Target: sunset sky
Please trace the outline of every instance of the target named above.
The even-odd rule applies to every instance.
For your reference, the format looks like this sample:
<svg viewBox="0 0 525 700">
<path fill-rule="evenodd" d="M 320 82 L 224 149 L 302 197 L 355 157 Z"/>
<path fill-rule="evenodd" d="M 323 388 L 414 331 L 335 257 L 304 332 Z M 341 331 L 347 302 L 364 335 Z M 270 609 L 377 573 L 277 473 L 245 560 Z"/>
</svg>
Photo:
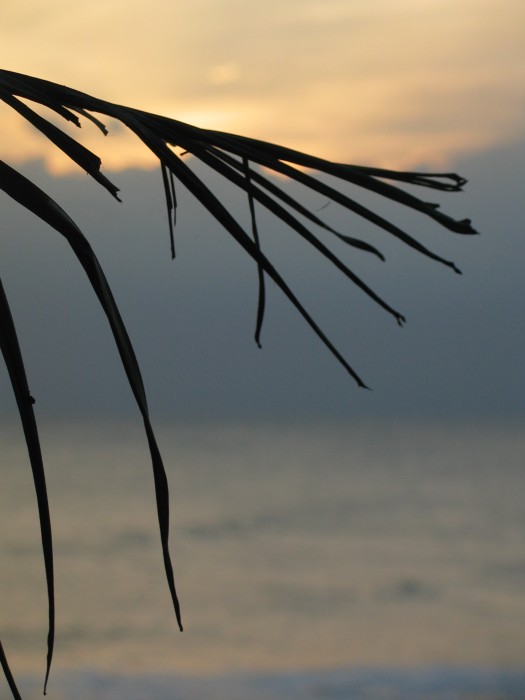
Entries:
<svg viewBox="0 0 525 700">
<path fill-rule="evenodd" d="M 406 169 L 456 170 L 470 180 L 464 194 L 437 196 L 443 209 L 460 218 L 471 217 L 482 236 L 463 239 L 397 210 L 393 221 L 454 262 L 466 273 L 462 277 L 416 255 L 333 207 L 323 211 L 331 225 L 376 244 L 388 256 L 385 264 L 344 249 L 351 268 L 409 318 L 402 332 L 368 305 L 354 288 L 342 285 L 331 270 L 322 273 L 301 250 L 294 252 L 272 219 L 261 224 L 265 234 L 278 236 L 277 268 L 288 256 L 300 296 L 323 319 L 351 364 L 377 392 L 359 393 L 332 359 L 270 287 L 263 353 L 252 342 L 257 287 L 252 264 L 241 267 L 223 231 L 183 192 L 179 202 L 178 245 L 181 252 L 174 265 L 169 259 L 165 207 L 159 173 L 146 172 L 158 165 L 141 145 L 111 122 L 107 139 L 89 122 L 73 133 L 102 158 L 104 169 L 122 190 L 122 208 L 5 106 L 0 105 L 0 158 L 24 169 L 75 218 L 101 258 L 138 351 L 155 404 L 163 411 L 186 409 L 195 415 L 234 415 L 316 412 L 320 415 L 370 414 L 525 415 L 523 260 L 525 256 L 525 3 L 521 0 L 190 0 L 150 0 L 142 4 L 120 0 L 3 2 L 0 41 L 3 68 L 52 80 L 100 97 L 199 125 L 265 139 L 338 161 Z M 105 389 L 104 407 L 120 410 L 126 388 L 118 363 L 105 365 L 101 358 L 115 358 L 113 345 L 90 290 L 82 288 L 78 268 L 54 234 L 5 197 L 0 198 L 3 275 L 15 313 L 36 396 L 56 396 L 56 406 L 100 411 L 99 385 Z M 313 196 L 304 203 L 317 212 L 326 204 Z M 97 332 L 105 337 L 103 348 L 96 345 Z"/>
<path fill-rule="evenodd" d="M 130 3 L 126 0 L 92 0 L 86 4 L 64 0 L 31 0 L 3 3 L 0 30 L 0 52 L 4 68 L 46 78 L 119 103 L 142 108 L 196 124 L 263 138 L 340 161 L 408 168 L 446 163 L 452 157 L 518 141 L 525 135 L 525 4 L 520 0 L 340 0 L 220 0 L 150 0 L 146 3 Z M 12 162 L 45 154 L 53 162 L 45 142 L 2 108 L 0 115 L 3 132 L 16 135 L 2 142 L 2 155 Z M 104 160 L 105 169 L 152 164 L 141 145 L 116 134 Z M 100 150 L 100 135 L 87 125 L 83 137 Z M 66 161 L 54 159 L 54 170 L 64 169 Z"/>
</svg>

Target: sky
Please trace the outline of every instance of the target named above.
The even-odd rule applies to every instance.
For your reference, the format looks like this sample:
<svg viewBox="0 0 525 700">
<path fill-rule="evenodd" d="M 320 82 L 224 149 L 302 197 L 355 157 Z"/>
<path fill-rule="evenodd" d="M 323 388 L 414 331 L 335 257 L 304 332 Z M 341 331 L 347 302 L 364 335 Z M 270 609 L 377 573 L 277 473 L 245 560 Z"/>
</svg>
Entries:
<svg viewBox="0 0 525 700">
<path fill-rule="evenodd" d="M 62 0 L 31 0 L 3 3 L 0 48 L 4 68 L 53 80 L 118 103 L 131 105 L 197 124 L 259 137 L 346 162 L 364 162 L 406 168 L 419 164 L 443 163 L 452 156 L 500 144 L 510 144 L 524 136 L 525 66 L 525 7 L 520 0 L 463 0 L 398 0 L 268 0 L 264 3 L 241 0 L 182 0 L 175 3 L 157 0 L 142 4 L 120 0 L 73 3 Z M 127 144 L 105 157 L 105 168 L 145 163 L 144 150 Z M 44 148 L 41 140 L 24 134 L 24 144 L 16 142 L 2 146 L 12 160 Z"/>
<path fill-rule="evenodd" d="M 77 220 L 101 258 L 138 351 L 154 415 L 167 416 L 323 418 L 413 416 L 513 418 L 525 414 L 523 355 L 525 344 L 522 266 L 524 247 L 523 179 L 525 160 L 525 6 L 521 0 L 396 0 L 297 0 L 260 2 L 197 0 L 172 3 L 151 0 L 145 5 L 93 0 L 89 3 L 33 0 L 3 4 L 0 31 L 1 67 L 63 83 L 99 97 L 204 126 L 262 138 L 337 161 L 402 169 L 457 170 L 470 181 L 464 194 L 439 197 L 443 209 L 460 218 L 470 216 L 481 236 L 463 241 L 423 220 L 395 210 L 396 221 L 463 268 L 463 276 L 426 261 L 331 207 L 326 213 L 331 222 L 366 237 L 388 254 L 385 264 L 355 256 L 351 264 L 409 318 L 402 330 L 301 249 L 270 220 L 261 219 L 268 242 L 309 305 L 374 392 L 359 391 L 272 288 L 261 350 L 253 344 L 257 288 L 253 269 L 187 196 L 181 199 L 177 260 L 171 264 L 161 184 L 153 159 L 114 123 L 106 140 L 88 123 L 77 136 L 103 158 L 103 168 L 121 188 L 125 205 L 117 205 L 4 106 L 0 106 L 1 158 L 29 174 Z M 39 409 L 47 415 L 134 410 L 103 319 L 72 260 L 56 236 L 3 196 L 0 200 L 3 263 L 1 271 L 12 304 Z M 3 416 L 13 410 L 6 377 L 1 377 Z M 306 195 L 306 203 L 316 210 L 325 203 Z"/>
</svg>

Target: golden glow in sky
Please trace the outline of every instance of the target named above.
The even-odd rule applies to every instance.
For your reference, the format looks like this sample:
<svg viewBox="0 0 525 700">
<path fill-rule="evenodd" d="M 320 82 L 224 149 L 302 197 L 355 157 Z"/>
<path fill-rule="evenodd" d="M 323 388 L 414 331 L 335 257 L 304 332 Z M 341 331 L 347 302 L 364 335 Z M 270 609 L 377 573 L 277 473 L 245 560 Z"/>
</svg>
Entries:
<svg viewBox="0 0 525 700">
<path fill-rule="evenodd" d="M 150 0 L 142 4 L 119 0 L 90 0 L 89 4 L 60 0 L 31 0 L 5 3 L 0 24 L 1 67 L 63 83 L 102 98 L 159 113 L 196 124 L 270 140 L 339 161 L 403 168 L 444 165 L 457 154 L 520 141 L 525 136 L 525 3 L 521 0 L 362 0 L 220 0 Z M 29 158 L 43 157 L 54 171 L 65 167 L 65 160 L 51 155 L 47 143 L 4 106 L 0 111 L 2 158 L 13 164 Z M 86 123 L 81 140 L 102 157 L 105 169 L 154 165 L 141 144 L 120 130 L 105 141 L 96 129 Z"/>
</svg>

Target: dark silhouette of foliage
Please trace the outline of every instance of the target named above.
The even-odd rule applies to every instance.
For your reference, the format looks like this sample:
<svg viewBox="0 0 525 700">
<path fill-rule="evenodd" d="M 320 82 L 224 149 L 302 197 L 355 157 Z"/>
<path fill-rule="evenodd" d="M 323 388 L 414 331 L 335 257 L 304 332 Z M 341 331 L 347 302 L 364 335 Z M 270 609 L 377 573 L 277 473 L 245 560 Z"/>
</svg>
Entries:
<svg viewBox="0 0 525 700">
<path fill-rule="evenodd" d="M 101 161 L 97 156 L 54 124 L 57 116 L 79 127 L 83 118 L 90 120 L 106 135 L 108 130 L 97 115 L 117 121 L 132 131 L 159 160 L 166 200 L 173 258 L 175 253 L 173 240 L 176 208 L 176 183 L 183 184 L 226 230 L 255 262 L 258 270 L 259 294 L 255 338 L 259 345 L 265 305 L 265 277 L 270 278 L 295 307 L 314 332 L 361 388 L 366 385 L 306 310 L 261 248 L 255 219 L 255 203 L 267 209 L 304 239 L 351 281 L 402 324 L 405 318 L 380 297 L 362 280 L 307 227 L 312 224 L 329 231 L 352 247 L 384 258 L 378 250 L 366 242 L 337 232 L 280 187 L 257 166 L 291 179 L 383 229 L 417 251 L 459 272 L 453 263 L 432 252 L 403 230 L 314 174 L 328 175 L 413 209 L 458 234 L 475 234 L 468 219 L 456 220 L 441 212 L 438 205 L 424 201 L 400 188 L 398 184 L 407 184 L 447 192 L 460 191 L 466 180 L 453 173 L 433 173 L 403 172 L 335 163 L 270 143 L 222 132 L 199 128 L 165 117 L 111 103 L 55 83 L 0 69 L 0 98 L 99 183 L 118 201 L 118 188 L 100 171 Z M 178 624 L 182 631 L 182 622 L 168 546 L 169 524 L 168 486 L 164 467 L 150 420 L 144 387 L 133 348 L 106 278 L 89 243 L 76 224 L 58 204 L 26 177 L 0 160 L 0 187 L 11 197 L 59 232 L 67 239 L 90 282 L 110 325 L 131 388 L 143 418 L 152 463 L 164 566 Z M 17 335 L 6 295 L 0 281 L 0 344 L 15 395 L 27 445 L 37 497 L 47 585 L 49 614 L 46 671 L 44 687 L 46 693 L 54 646 L 54 590 L 52 537 L 44 469 L 33 405 Z M 252 224 L 251 236 L 237 221 L 227 207 L 191 169 L 184 154 L 190 154 L 246 193 Z M 13 696 L 20 698 L 1 643 L 0 661 Z M 47 118 L 30 107 L 30 103 L 46 108 L 52 113 Z"/>
</svg>

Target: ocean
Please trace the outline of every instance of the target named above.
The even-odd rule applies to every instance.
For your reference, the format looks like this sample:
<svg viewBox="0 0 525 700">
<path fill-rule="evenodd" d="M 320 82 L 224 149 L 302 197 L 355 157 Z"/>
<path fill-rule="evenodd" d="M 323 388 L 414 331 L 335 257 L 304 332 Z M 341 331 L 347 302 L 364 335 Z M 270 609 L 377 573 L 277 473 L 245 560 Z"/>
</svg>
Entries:
<svg viewBox="0 0 525 700">
<path fill-rule="evenodd" d="M 162 566 L 149 458 L 140 421 L 43 425 L 41 431 L 54 530 L 57 609 L 56 655 L 48 689 L 49 700 L 81 699 L 252 700 L 523 700 L 525 696 L 525 426 L 521 423 L 379 422 L 375 424 L 158 424 L 158 435 L 171 486 L 171 549 L 186 631 L 179 633 L 173 613 Z M 43 568 L 31 475 L 19 426 L 2 427 L 2 464 L 0 498 L 0 636 L 24 698 L 41 696 L 45 662 L 46 606 Z M 6 683 L 1 681 L 0 699 L 11 698 Z"/>
</svg>

